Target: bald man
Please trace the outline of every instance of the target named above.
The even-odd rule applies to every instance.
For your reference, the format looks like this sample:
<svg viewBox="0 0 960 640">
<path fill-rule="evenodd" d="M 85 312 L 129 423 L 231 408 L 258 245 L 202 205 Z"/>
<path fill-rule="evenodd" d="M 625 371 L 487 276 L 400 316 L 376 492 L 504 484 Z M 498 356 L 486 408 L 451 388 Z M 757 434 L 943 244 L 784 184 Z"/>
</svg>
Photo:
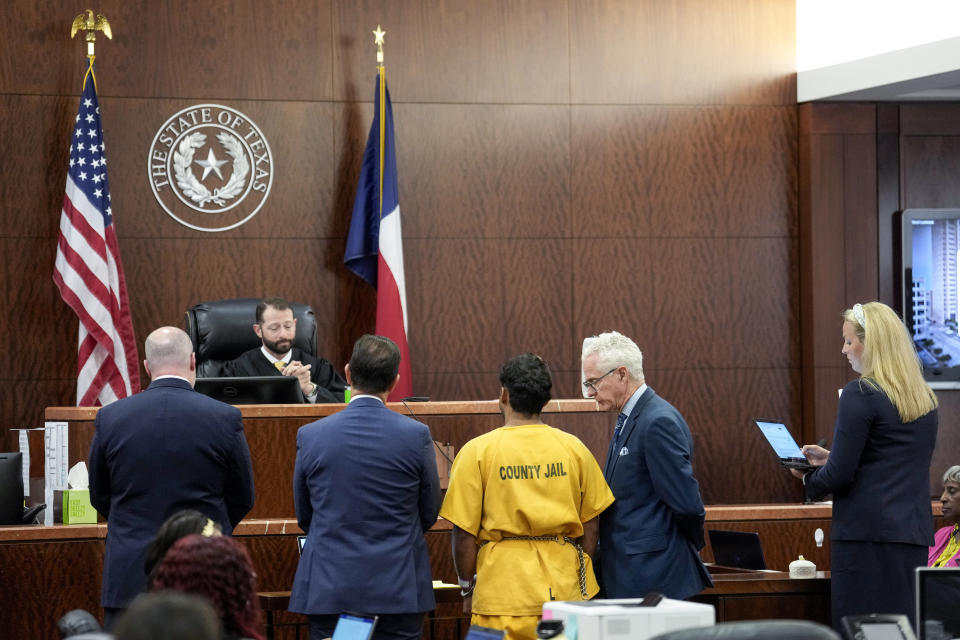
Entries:
<svg viewBox="0 0 960 640">
<path fill-rule="evenodd" d="M 250 455 L 239 410 L 193 391 L 196 376 L 195 357 L 188 334 L 176 327 L 161 327 L 146 337 L 144 366 L 152 381 L 147 390 L 104 407 L 97 413 L 89 457 L 91 503 L 108 521 L 101 600 L 108 629 L 116 616 L 146 586 L 143 553 L 162 523 L 172 514 L 185 508 L 200 511 L 219 524 L 227 535 L 254 505 L 254 487 Z"/>
</svg>

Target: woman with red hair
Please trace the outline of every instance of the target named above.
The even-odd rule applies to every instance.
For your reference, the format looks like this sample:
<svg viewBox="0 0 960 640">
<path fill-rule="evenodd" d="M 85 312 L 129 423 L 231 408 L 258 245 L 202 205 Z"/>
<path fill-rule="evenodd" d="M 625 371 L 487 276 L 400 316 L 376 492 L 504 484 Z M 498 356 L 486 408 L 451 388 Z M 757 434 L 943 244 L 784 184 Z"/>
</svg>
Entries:
<svg viewBox="0 0 960 640">
<path fill-rule="evenodd" d="M 225 640 L 238 640 L 242 638 L 265 640 L 261 632 L 260 615 L 256 592 L 256 578 L 248 552 L 241 544 L 228 537 L 206 537 L 199 535 L 190 535 L 179 540 L 171 547 L 155 570 L 150 585 L 150 591 L 170 590 L 199 595 L 207 598 L 222 620 Z"/>
</svg>

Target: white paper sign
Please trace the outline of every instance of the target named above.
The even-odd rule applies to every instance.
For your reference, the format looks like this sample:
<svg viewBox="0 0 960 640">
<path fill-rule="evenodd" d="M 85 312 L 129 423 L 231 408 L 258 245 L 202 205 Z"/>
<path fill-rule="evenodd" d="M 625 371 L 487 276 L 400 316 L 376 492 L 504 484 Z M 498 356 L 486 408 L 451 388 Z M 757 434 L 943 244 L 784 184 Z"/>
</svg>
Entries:
<svg viewBox="0 0 960 640">
<path fill-rule="evenodd" d="M 22 456 L 22 479 L 24 490 L 24 497 L 29 496 L 30 488 L 29 480 L 30 464 L 29 442 L 27 429 L 19 429 L 19 450 Z"/>
<path fill-rule="evenodd" d="M 47 505 L 45 511 L 44 522 L 45 526 L 53 526 L 53 492 L 57 490 L 62 491 L 67 489 L 68 443 L 68 424 L 64 422 L 45 422 L 44 428 L 45 456 L 45 501 Z"/>
</svg>

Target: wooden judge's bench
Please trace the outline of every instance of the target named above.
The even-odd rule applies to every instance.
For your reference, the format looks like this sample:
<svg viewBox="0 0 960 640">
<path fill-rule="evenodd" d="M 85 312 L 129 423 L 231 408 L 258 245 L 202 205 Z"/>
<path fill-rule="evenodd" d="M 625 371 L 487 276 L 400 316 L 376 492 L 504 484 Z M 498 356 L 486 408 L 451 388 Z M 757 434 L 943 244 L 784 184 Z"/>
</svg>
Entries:
<svg viewBox="0 0 960 640">
<path fill-rule="evenodd" d="M 829 623 L 829 560 L 830 505 L 781 504 L 777 505 L 708 505 L 706 528 L 759 532 L 770 572 L 736 572 L 712 566 L 715 585 L 696 598 L 716 605 L 718 621 L 769 618 L 803 618 Z M 0 527 L 0 629 L 4 638 L 56 638 L 55 621 L 68 610 L 81 607 L 99 615 L 99 596 L 106 524 Z M 253 465 L 257 502 L 248 517 L 234 530 L 234 536 L 246 545 L 254 561 L 261 592 L 289 591 L 298 559 L 296 536 L 301 533 L 296 524 L 292 495 L 296 430 L 304 424 L 343 409 L 343 405 L 241 405 Z M 438 461 L 442 477 L 448 473 L 447 448 L 458 450 L 465 442 L 502 424 L 496 401 L 387 404 L 396 412 L 413 415 L 429 426 L 438 445 Z M 563 427 L 578 436 L 595 454 L 607 451 L 609 414 L 597 413 L 593 400 L 551 400 L 544 414 L 563 414 Z M 70 465 L 87 458 L 96 408 L 54 407 L 45 410 L 46 421 L 67 421 Z M 457 583 L 450 552 L 450 524 L 441 520 L 426 535 L 435 580 Z M 437 637 L 454 638 L 460 627 L 458 602 L 439 603 L 433 630 Z M 785 570 L 800 552 L 822 571 L 811 580 L 790 580 Z M 43 476 L 43 441 L 31 439 L 31 477 Z M 273 611 L 274 623 L 298 622 L 302 617 Z M 276 638 L 294 638 L 295 628 L 280 626 L 273 630 Z M 814 532 L 818 527 L 824 531 L 823 547 L 814 545 Z M 713 561 L 709 545 L 702 554 L 705 561 Z"/>
</svg>

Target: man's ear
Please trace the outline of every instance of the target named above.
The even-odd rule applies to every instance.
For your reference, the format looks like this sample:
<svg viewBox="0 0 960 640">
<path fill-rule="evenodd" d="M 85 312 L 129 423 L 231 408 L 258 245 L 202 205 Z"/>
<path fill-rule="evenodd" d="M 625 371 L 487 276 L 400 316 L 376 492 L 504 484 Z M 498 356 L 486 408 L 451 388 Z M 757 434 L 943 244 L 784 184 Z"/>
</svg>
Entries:
<svg viewBox="0 0 960 640">
<path fill-rule="evenodd" d="M 195 352 L 191 352 L 190 359 L 190 363 L 189 370 L 191 371 L 195 371 L 196 369 L 196 357 Z"/>
<path fill-rule="evenodd" d="M 148 377 L 152 379 L 152 375 L 149 367 L 148 362 L 145 358 L 143 361 L 144 370 L 145 369 L 148 375 Z"/>
<path fill-rule="evenodd" d="M 499 403 L 505 406 L 509 406 L 509 392 L 503 387 L 501 387 L 501 391 L 499 399 Z"/>
<path fill-rule="evenodd" d="M 260 326 L 257 322 L 252 325 L 254 331 L 257 336 L 257 337 L 262 339 L 262 331 Z"/>
<path fill-rule="evenodd" d="M 350 367 L 349 363 L 345 365 L 344 370 L 345 378 L 347 382 L 348 386 L 352 387 L 353 385 L 351 375 Z"/>
<path fill-rule="evenodd" d="M 399 382 L 400 378 L 400 374 L 398 373 L 391 384 L 389 386 L 387 390 L 388 395 L 393 392 Z"/>
</svg>

